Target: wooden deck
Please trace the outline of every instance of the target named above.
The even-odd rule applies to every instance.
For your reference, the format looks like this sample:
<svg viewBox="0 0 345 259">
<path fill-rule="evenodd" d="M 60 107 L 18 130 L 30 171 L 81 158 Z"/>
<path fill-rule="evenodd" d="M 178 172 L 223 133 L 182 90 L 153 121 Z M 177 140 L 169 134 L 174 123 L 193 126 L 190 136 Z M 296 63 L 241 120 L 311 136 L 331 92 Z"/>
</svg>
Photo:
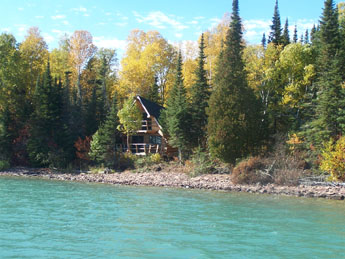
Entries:
<svg viewBox="0 0 345 259">
<path fill-rule="evenodd" d="M 155 144 L 139 143 L 133 143 L 135 144 L 130 144 L 130 149 L 131 153 L 138 155 L 143 155 L 160 153 L 161 155 L 162 151 L 162 145 Z M 127 145 L 118 144 L 117 146 L 116 144 L 116 150 L 119 152 L 127 152 Z"/>
</svg>

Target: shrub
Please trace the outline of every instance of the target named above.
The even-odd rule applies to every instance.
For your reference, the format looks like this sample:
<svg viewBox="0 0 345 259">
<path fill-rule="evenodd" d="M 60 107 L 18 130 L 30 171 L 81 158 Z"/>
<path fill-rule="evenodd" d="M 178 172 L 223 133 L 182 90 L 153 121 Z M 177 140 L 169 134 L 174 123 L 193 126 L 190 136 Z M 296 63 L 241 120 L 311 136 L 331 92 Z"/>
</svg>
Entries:
<svg viewBox="0 0 345 259">
<path fill-rule="evenodd" d="M 136 160 L 137 160 L 137 156 L 131 153 L 121 153 L 119 157 L 119 168 L 120 170 L 124 170 L 130 168 L 130 169 L 134 169 L 134 165 Z"/>
<path fill-rule="evenodd" d="M 9 161 L 5 160 L 0 160 L 0 171 L 6 170 L 6 169 L 10 168 L 10 164 Z"/>
<path fill-rule="evenodd" d="M 193 156 L 192 154 L 191 162 L 192 166 L 187 166 L 192 169 L 191 170 L 190 175 L 193 176 L 197 176 L 203 174 L 207 174 L 211 173 L 216 170 L 215 169 L 215 162 L 212 161 L 208 153 L 204 151 L 203 151 L 200 147 L 195 150 Z"/>
<path fill-rule="evenodd" d="M 323 150 L 322 149 L 320 168 L 325 171 L 331 174 L 331 180 L 338 181 L 345 181 L 345 136 L 344 136 L 339 139 L 339 140 L 335 142 L 332 140 L 325 144 L 325 146 Z"/>
<path fill-rule="evenodd" d="M 295 150 L 294 155 L 288 154 L 285 150 L 284 146 L 278 143 L 274 152 L 267 157 L 252 157 L 239 163 L 234 169 L 232 175 L 232 181 L 236 184 L 251 184 L 262 183 L 260 184 L 274 183 L 280 185 L 298 185 L 300 178 L 308 172 L 306 170 L 307 164 L 304 159 L 304 153 Z"/>
<path fill-rule="evenodd" d="M 140 157 L 137 157 L 134 162 L 136 168 L 142 168 L 140 167 L 150 166 L 154 164 L 157 164 L 161 162 L 161 157 L 159 153 L 155 153 L 157 154 L 153 154 Z"/>
<path fill-rule="evenodd" d="M 232 182 L 235 184 L 254 184 L 259 183 L 264 184 L 268 183 L 273 182 L 273 178 L 271 174 L 268 173 L 270 172 L 265 172 L 266 166 L 264 159 L 260 157 L 252 157 L 248 159 L 241 162 L 233 169 L 232 176 Z"/>
<path fill-rule="evenodd" d="M 151 155 L 150 158 L 152 163 L 156 164 L 161 162 L 162 158 L 160 154 L 158 153 Z"/>
</svg>

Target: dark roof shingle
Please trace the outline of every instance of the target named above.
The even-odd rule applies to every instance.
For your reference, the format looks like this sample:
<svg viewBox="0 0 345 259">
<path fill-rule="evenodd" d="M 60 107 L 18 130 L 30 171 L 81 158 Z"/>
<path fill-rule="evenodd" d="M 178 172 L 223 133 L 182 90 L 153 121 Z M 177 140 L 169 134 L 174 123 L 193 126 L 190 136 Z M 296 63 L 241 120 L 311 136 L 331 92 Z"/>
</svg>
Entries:
<svg viewBox="0 0 345 259">
<path fill-rule="evenodd" d="M 158 104 L 148 100 L 140 96 L 136 96 L 148 112 L 149 114 L 153 116 L 158 120 L 160 116 L 161 112 L 164 108 L 163 106 L 158 105 Z"/>
</svg>

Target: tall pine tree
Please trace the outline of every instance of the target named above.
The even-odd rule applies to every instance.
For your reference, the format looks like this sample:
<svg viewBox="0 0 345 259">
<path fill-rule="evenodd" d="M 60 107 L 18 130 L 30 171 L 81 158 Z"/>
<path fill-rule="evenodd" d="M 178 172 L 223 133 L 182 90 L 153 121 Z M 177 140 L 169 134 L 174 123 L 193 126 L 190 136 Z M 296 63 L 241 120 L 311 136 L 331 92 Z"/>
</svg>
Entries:
<svg viewBox="0 0 345 259">
<path fill-rule="evenodd" d="M 298 39 L 297 25 L 295 25 L 293 37 L 293 43 L 297 43 Z"/>
<path fill-rule="evenodd" d="M 91 147 L 89 155 L 95 161 L 99 163 L 103 163 L 106 167 L 107 166 L 115 168 L 118 164 L 118 155 L 116 151 L 116 143 L 120 143 L 120 134 L 117 129 L 119 125 L 118 110 L 117 99 L 116 95 L 114 95 L 111 108 L 109 113 L 106 118 L 105 123 L 101 124 L 99 128 L 92 138 Z"/>
<path fill-rule="evenodd" d="M 327 140 L 331 137 L 335 138 L 344 132 L 345 117 L 343 113 L 345 108 L 344 103 L 344 90 L 341 85 L 342 83 L 342 72 L 339 65 L 339 51 L 340 47 L 339 34 L 338 13 L 333 1 L 334 0 L 326 0 L 324 9 L 320 24 L 320 52 L 318 62 L 318 68 L 319 68 L 317 85 L 318 87 L 318 96 L 315 117 L 314 121 L 311 124 L 310 135 L 311 139 L 316 145 L 320 145 L 323 141 Z"/>
<path fill-rule="evenodd" d="M 182 59 L 181 52 L 179 52 L 178 56 L 176 74 L 175 78 L 175 82 L 171 91 L 168 99 L 166 108 L 164 111 L 164 123 L 167 129 L 167 132 L 169 136 L 169 144 L 174 147 L 178 148 L 178 157 L 181 162 L 186 156 L 187 151 L 190 144 L 190 133 L 189 129 L 190 125 L 190 110 L 189 105 L 187 101 L 186 92 L 183 81 L 182 68 Z"/>
<path fill-rule="evenodd" d="M 243 52 L 242 23 L 239 14 L 238 0 L 233 0 L 233 7 L 230 26 L 226 38 L 224 49 L 219 59 L 214 88 L 209 101 L 208 118 L 208 143 L 211 154 L 225 162 L 234 163 L 236 159 L 248 155 L 258 143 L 258 136 L 260 136 L 260 111 L 259 104 L 252 90 L 248 86 L 242 56 Z"/>
<path fill-rule="evenodd" d="M 149 100 L 156 103 L 160 103 L 159 92 L 158 80 L 157 76 L 154 76 L 154 81 L 152 86 L 151 87 L 147 97 L 148 97 Z"/>
<path fill-rule="evenodd" d="M 264 32 L 263 34 L 261 42 L 261 44 L 264 49 L 266 49 L 267 44 L 266 40 L 266 36 Z"/>
<path fill-rule="evenodd" d="M 283 32 L 282 39 L 282 44 L 285 46 L 289 44 L 290 44 L 290 40 L 289 31 L 288 26 L 289 28 L 288 19 L 286 19 L 286 20 Z"/>
<path fill-rule="evenodd" d="M 66 153 L 64 149 L 64 145 L 66 142 L 65 126 L 63 122 L 63 101 L 62 94 L 63 96 L 61 82 L 57 83 L 56 79 L 54 84 L 50 71 L 50 64 L 48 59 L 47 67 L 42 80 L 38 80 L 35 91 L 34 102 L 34 111 L 31 118 L 30 135 L 27 148 L 31 161 L 34 165 L 47 166 L 62 167 L 66 166 L 69 161 L 66 157 Z"/>
<path fill-rule="evenodd" d="M 281 21 L 278 6 L 278 0 L 276 0 L 275 6 L 274 9 L 274 14 L 272 20 L 271 31 L 269 37 L 269 42 L 271 42 L 277 45 L 282 43 L 282 34 Z"/>
<path fill-rule="evenodd" d="M 198 66 L 195 72 L 196 77 L 196 81 L 191 90 L 191 116 L 192 114 L 191 129 L 193 146 L 200 146 L 204 147 L 206 143 L 206 132 L 207 118 L 206 109 L 208 106 L 209 95 L 210 95 L 208 82 L 207 81 L 207 76 L 205 68 L 205 61 L 206 57 L 204 53 L 205 46 L 204 43 L 204 36 L 202 33 L 201 37 L 199 49 Z"/>
</svg>

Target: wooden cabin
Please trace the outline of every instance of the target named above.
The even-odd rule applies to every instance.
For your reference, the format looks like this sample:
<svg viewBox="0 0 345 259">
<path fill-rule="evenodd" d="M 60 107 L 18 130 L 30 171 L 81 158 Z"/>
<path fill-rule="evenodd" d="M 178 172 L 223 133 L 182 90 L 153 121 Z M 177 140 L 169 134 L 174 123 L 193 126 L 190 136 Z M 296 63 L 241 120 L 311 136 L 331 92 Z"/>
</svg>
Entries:
<svg viewBox="0 0 345 259">
<path fill-rule="evenodd" d="M 130 144 L 130 148 L 132 153 L 138 155 L 143 155 L 159 153 L 163 156 L 170 157 L 176 155 L 177 149 L 172 147 L 168 144 L 166 136 L 163 135 L 162 127 L 159 123 L 159 118 L 164 107 L 159 105 L 140 96 L 135 96 L 135 102 L 139 108 L 142 113 L 142 124 L 141 129 L 137 131 L 135 135 L 131 136 Z M 123 143 L 116 148 L 122 149 L 123 152 L 127 151 L 126 141 L 126 137 L 124 135 L 123 139 Z"/>
</svg>

